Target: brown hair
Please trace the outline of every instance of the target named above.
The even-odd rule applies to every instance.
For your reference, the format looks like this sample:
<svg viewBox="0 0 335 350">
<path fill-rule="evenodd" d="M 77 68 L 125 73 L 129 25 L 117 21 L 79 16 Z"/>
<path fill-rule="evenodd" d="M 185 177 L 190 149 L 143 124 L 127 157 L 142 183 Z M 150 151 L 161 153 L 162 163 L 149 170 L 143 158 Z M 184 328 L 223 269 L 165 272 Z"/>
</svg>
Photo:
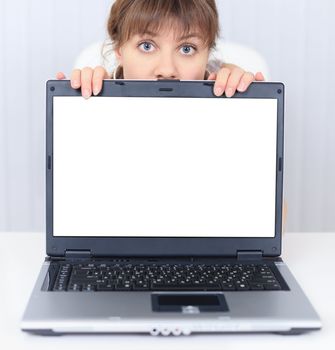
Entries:
<svg viewBox="0 0 335 350">
<path fill-rule="evenodd" d="M 197 31 L 203 38 L 205 45 L 211 49 L 215 47 L 215 42 L 219 32 L 219 27 L 218 14 L 215 0 L 116 0 L 111 9 L 107 27 L 109 35 L 113 43 L 113 49 L 118 48 L 124 44 L 132 35 L 139 34 L 143 34 L 148 31 L 152 32 L 156 32 L 160 30 L 162 25 L 169 25 L 169 29 L 176 28 L 180 29 L 182 36 L 190 34 L 191 30 L 197 29 Z"/>
</svg>

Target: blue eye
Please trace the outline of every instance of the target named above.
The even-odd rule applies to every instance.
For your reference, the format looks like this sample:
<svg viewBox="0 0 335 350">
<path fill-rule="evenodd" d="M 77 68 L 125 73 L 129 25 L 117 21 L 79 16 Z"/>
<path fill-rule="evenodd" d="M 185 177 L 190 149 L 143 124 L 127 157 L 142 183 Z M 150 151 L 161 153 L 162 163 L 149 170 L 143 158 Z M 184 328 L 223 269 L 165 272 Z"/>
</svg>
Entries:
<svg viewBox="0 0 335 350">
<path fill-rule="evenodd" d="M 150 52 L 151 51 L 150 49 L 154 46 L 149 42 L 144 42 L 139 45 L 139 46 L 142 50 L 146 52 Z"/>
<path fill-rule="evenodd" d="M 193 47 L 189 45 L 184 45 L 181 49 L 183 54 L 188 55 L 192 55 L 196 49 Z"/>
</svg>

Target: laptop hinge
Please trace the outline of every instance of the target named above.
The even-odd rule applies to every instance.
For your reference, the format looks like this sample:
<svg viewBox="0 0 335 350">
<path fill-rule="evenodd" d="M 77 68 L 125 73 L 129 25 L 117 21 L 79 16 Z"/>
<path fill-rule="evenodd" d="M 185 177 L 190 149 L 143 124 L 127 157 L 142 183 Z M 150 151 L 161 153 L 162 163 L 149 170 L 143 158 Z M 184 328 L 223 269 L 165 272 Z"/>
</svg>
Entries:
<svg viewBox="0 0 335 350">
<path fill-rule="evenodd" d="M 91 250 L 65 250 L 65 258 L 78 259 L 80 259 L 91 258 L 92 256 Z"/>
<path fill-rule="evenodd" d="M 260 250 L 257 250 L 253 251 L 237 251 L 237 259 L 240 260 L 261 260 L 263 257 L 263 252 Z"/>
</svg>

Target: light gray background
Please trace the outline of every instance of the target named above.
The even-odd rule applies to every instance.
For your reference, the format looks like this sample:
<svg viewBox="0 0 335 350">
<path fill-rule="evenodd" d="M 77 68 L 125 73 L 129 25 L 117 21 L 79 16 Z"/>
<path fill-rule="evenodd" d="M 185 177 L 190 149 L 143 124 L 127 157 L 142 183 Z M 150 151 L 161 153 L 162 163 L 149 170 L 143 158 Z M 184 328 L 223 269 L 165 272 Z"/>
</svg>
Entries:
<svg viewBox="0 0 335 350">
<path fill-rule="evenodd" d="M 269 64 L 272 79 L 286 83 L 286 133 L 285 150 L 286 156 L 284 180 L 285 194 L 288 204 L 287 231 L 335 231 L 335 158 L 334 117 L 335 107 L 334 94 L 335 70 L 333 66 L 335 59 L 335 2 L 331 0 L 216 0 L 220 11 L 223 38 L 253 47 L 263 54 Z M 0 0 L 0 230 L 44 231 L 45 220 L 44 155 L 45 81 L 54 77 L 57 71 L 62 70 L 68 75 L 79 52 L 90 43 L 106 38 L 105 26 L 111 0 L 56 0 Z"/>
</svg>

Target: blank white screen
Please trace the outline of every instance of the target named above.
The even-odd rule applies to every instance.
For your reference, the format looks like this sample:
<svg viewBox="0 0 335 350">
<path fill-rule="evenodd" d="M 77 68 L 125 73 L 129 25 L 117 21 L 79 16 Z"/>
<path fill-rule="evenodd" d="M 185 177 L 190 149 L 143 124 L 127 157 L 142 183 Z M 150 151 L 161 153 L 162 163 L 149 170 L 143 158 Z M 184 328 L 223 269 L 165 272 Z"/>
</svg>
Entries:
<svg viewBox="0 0 335 350">
<path fill-rule="evenodd" d="M 53 163 L 54 171 L 53 232 L 55 236 L 111 236 L 230 237 L 273 237 L 275 233 L 276 134 L 277 116 L 277 99 L 174 98 L 106 97 L 92 97 L 87 100 L 81 97 L 54 97 L 54 126 Z"/>
</svg>

